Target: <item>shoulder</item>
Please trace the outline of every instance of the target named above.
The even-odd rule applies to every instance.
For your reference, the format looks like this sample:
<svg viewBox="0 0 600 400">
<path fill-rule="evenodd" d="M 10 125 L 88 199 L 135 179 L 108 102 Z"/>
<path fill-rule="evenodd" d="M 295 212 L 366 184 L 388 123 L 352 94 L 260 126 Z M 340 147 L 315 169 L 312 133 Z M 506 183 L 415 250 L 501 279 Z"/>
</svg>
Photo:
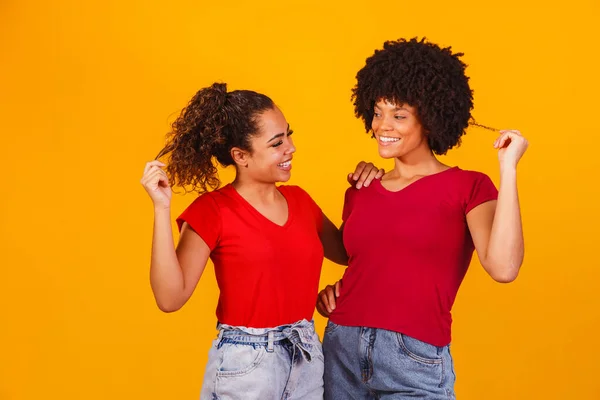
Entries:
<svg viewBox="0 0 600 400">
<path fill-rule="evenodd" d="M 454 170 L 455 170 L 453 174 L 449 174 L 452 180 L 461 184 L 461 186 L 470 187 L 480 184 L 483 182 L 492 183 L 491 178 L 486 174 L 482 172 L 471 170 L 465 170 L 455 167 Z"/>
<path fill-rule="evenodd" d="M 282 185 L 278 187 L 279 190 L 284 196 L 288 201 L 288 204 L 292 204 L 295 209 L 305 210 L 311 210 L 314 214 L 318 216 L 322 215 L 322 211 L 318 205 L 306 191 L 298 186 L 292 185 Z"/>
<path fill-rule="evenodd" d="M 461 170 L 460 175 L 460 182 L 456 185 L 460 190 L 460 194 L 464 208 L 464 212 L 467 214 L 475 207 L 485 202 L 496 200 L 498 195 L 498 191 L 495 185 L 489 176 L 483 172 L 466 170 Z"/>
<path fill-rule="evenodd" d="M 353 186 L 348 187 L 345 192 L 345 199 L 348 200 L 355 198 L 358 195 L 361 190 L 357 189 L 356 187 L 352 185 Z M 363 189 L 368 189 L 368 187 L 363 187 Z"/>
<path fill-rule="evenodd" d="M 218 189 L 200 194 L 197 198 L 193 200 L 189 207 L 196 210 L 201 209 L 209 209 L 217 211 L 225 204 L 224 199 L 232 197 L 230 192 L 232 189 L 231 185 L 227 185 Z"/>
<path fill-rule="evenodd" d="M 277 187 L 281 192 L 292 197 L 303 199 L 311 198 L 311 197 L 305 190 L 298 186 L 294 185 L 281 185 Z"/>
</svg>

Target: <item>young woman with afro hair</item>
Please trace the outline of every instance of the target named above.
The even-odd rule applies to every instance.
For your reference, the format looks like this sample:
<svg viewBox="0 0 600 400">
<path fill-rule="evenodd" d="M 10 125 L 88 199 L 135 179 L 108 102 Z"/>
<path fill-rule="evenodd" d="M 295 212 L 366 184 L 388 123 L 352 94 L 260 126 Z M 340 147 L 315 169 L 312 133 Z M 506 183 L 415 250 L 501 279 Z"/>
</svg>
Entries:
<svg viewBox="0 0 600 400">
<path fill-rule="evenodd" d="M 472 119 L 473 98 L 460 54 L 422 39 L 389 41 L 366 60 L 366 64 L 358 73 L 352 97 L 357 117 L 363 119 L 366 129 L 376 141 L 381 158 L 394 159 L 395 167 L 371 185 L 360 190 L 349 188 L 346 193 L 343 215 L 343 239 L 350 261 L 341 281 L 320 291 L 317 310 L 329 319 L 323 342 L 325 358 L 325 400 L 370 399 L 454 399 L 455 375 L 449 346 L 451 341 L 451 309 L 475 249 L 483 267 L 495 281 L 506 283 L 516 279 L 524 257 L 524 246 L 517 186 L 517 165 L 529 144 L 518 130 L 502 130 L 493 145 L 498 151 L 500 174 L 499 191 L 485 174 L 445 165 L 436 158 L 459 144 Z"/>
</svg>

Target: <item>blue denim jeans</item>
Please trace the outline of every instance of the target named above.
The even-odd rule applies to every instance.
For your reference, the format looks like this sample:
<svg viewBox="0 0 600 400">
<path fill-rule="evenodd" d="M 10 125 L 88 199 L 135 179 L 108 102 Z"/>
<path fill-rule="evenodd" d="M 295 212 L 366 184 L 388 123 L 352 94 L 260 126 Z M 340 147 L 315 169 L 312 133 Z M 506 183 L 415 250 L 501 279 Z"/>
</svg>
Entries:
<svg viewBox="0 0 600 400">
<path fill-rule="evenodd" d="M 431 345 L 397 332 L 374 328 L 341 326 L 329 321 L 326 328 L 323 343 L 325 358 L 325 400 L 375 399 L 390 400 L 399 400 L 419 398 L 430 400 L 442 400 L 455 399 L 454 389 L 455 377 L 449 346 L 439 347 Z"/>
<path fill-rule="evenodd" d="M 265 329 L 237 327 L 222 324 L 218 325 L 219 333 L 210 350 L 200 400 L 206 400 L 319 400 L 323 400 L 323 380 L 324 362 L 321 343 L 315 331 L 313 322 L 303 320 L 294 324 Z"/>
</svg>

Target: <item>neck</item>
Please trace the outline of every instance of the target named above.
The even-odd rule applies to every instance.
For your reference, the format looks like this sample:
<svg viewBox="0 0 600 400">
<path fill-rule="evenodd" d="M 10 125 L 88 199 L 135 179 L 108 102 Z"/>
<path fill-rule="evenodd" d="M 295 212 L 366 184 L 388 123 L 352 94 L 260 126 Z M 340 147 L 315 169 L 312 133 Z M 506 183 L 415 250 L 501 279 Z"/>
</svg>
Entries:
<svg viewBox="0 0 600 400">
<path fill-rule="evenodd" d="M 276 200 L 280 195 L 275 183 L 268 183 L 256 181 L 242 176 L 238 173 L 235 179 L 232 183 L 232 185 L 243 198 L 257 200 L 261 202 L 271 202 Z"/>
<path fill-rule="evenodd" d="M 402 157 L 395 158 L 395 163 L 394 170 L 390 172 L 398 176 L 406 176 L 427 175 L 435 173 L 447 168 L 447 166 L 440 162 L 435 156 L 427 144 L 426 146 L 420 146 Z"/>
</svg>

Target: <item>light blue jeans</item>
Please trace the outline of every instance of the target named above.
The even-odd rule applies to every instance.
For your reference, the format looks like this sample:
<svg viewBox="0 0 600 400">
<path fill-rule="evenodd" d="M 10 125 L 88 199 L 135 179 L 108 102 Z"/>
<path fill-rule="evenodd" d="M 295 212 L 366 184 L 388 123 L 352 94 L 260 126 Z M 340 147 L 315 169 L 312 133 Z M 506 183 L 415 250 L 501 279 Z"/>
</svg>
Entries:
<svg viewBox="0 0 600 400">
<path fill-rule="evenodd" d="M 431 400 L 455 400 L 454 386 L 455 380 L 454 368 L 449 346 L 437 347 L 397 332 L 374 328 L 341 326 L 329 321 L 325 331 L 323 346 L 325 357 L 325 400 L 379 399 L 384 400 L 408 400 L 417 398 Z"/>
<path fill-rule="evenodd" d="M 205 400 L 319 400 L 323 400 L 323 383 L 324 361 L 321 344 L 315 331 L 313 322 L 303 320 L 296 323 L 267 329 L 236 327 L 222 324 L 218 325 L 219 333 L 210 349 L 200 399 Z"/>
</svg>

